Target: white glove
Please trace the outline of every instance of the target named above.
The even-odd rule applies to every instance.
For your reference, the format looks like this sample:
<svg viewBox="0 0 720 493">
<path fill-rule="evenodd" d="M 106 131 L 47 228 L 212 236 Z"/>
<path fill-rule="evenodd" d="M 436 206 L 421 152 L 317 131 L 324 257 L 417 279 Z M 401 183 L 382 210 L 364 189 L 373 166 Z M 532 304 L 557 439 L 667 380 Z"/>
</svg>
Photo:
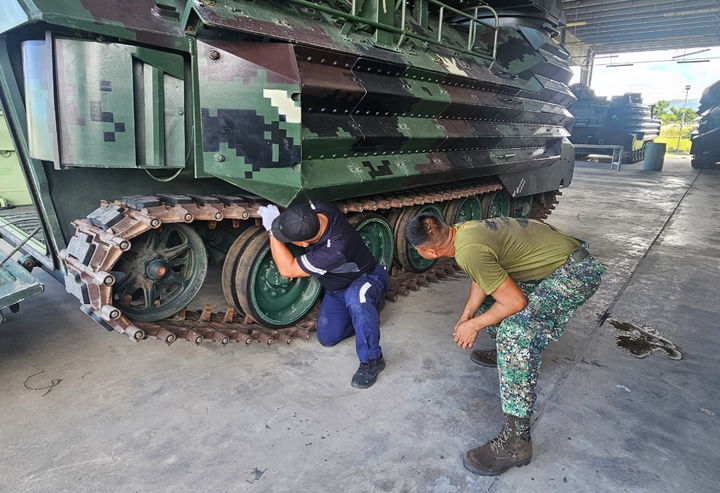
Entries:
<svg viewBox="0 0 720 493">
<path fill-rule="evenodd" d="M 280 215 L 280 212 L 276 206 L 272 204 L 265 206 L 259 206 L 258 211 L 262 219 L 262 224 L 264 228 L 268 231 L 270 231 L 272 226 L 273 221 Z"/>
</svg>

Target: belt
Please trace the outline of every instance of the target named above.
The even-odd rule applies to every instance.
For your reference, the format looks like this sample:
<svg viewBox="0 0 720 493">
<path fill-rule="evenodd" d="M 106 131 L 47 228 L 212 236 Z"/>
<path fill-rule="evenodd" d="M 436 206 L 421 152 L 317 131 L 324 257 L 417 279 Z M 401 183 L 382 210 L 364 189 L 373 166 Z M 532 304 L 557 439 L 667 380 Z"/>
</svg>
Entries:
<svg viewBox="0 0 720 493">
<path fill-rule="evenodd" d="M 577 248 L 569 255 L 568 260 L 574 262 L 579 262 L 589 256 L 590 252 L 582 245 Z"/>
</svg>

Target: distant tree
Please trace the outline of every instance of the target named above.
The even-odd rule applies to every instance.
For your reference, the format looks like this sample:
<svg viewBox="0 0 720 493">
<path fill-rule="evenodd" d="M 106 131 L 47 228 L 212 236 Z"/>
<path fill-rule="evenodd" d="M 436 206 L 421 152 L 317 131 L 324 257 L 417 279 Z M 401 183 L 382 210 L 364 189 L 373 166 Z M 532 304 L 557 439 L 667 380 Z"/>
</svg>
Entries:
<svg viewBox="0 0 720 493">
<path fill-rule="evenodd" d="M 659 115 L 662 125 L 666 125 L 672 123 L 676 123 L 680 121 L 675 113 L 674 113 L 670 111 L 667 111 L 662 114 Z"/>
<path fill-rule="evenodd" d="M 661 118 L 662 115 L 666 113 L 669 106 L 669 102 L 667 101 L 661 100 L 656 103 L 653 107 L 653 116 L 656 118 Z"/>
<path fill-rule="evenodd" d="M 689 108 L 683 108 L 671 107 L 670 110 L 675 116 L 677 121 L 679 122 L 683 120 L 683 113 L 684 115 L 684 121 L 687 122 L 693 121 L 697 117 L 697 113 L 693 109 Z"/>
<path fill-rule="evenodd" d="M 653 116 L 660 119 L 663 126 L 670 124 L 679 124 L 683 119 L 683 113 L 685 123 L 689 124 L 686 131 L 685 128 L 683 134 L 692 131 L 693 125 L 689 125 L 697 118 L 697 114 L 692 108 L 686 108 L 670 107 L 668 101 L 658 101 L 653 107 Z"/>
</svg>

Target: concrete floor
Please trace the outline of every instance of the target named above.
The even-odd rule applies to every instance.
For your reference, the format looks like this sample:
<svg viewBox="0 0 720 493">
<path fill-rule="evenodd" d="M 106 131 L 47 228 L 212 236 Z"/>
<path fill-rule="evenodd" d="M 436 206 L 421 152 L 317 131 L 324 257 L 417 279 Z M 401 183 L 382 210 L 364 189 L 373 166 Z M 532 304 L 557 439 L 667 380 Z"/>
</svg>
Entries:
<svg viewBox="0 0 720 493">
<path fill-rule="evenodd" d="M 79 311 L 77 301 L 46 275 L 46 293 L 27 302 L 0 327 L 0 489 L 4 491 L 245 491 L 257 492 L 482 491 L 719 491 L 720 408 L 717 343 L 720 333 L 718 294 L 720 283 L 720 172 L 692 170 L 687 158 L 668 158 L 662 172 L 644 172 L 639 165 L 625 165 L 621 172 L 609 171 L 607 165 L 578 163 L 572 186 L 566 190 L 549 222 L 588 241 L 597 257 L 609 267 L 600 290 L 571 320 L 559 342 L 551 344 L 544 357 L 533 434 L 533 463 L 495 478 L 475 476 L 463 469 L 462 454 L 496 434 L 501 422 L 496 371 L 477 367 L 452 341 L 451 330 L 464 304 L 468 282 L 463 276 L 443 281 L 388 306 L 382 313 L 382 344 L 388 365 L 373 388 L 359 392 L 348 385 L 357 365 L 352 340 L 324 349 L 314 339 L 285 346 L 195 346 L 181 341 L 169 347 L 155 340 L 134 344 L 123 336 L 100 329 Z M 677 345 L 684 358 L 675 361 L 660 350 L 640 360 L 618 345 L 619 330 L 599 318 L 606 310 L 614 321 L 651 326 Z M 481 334 L 475 347 L 488 347 L 489 336 Z M 56 379 L 52 391 L 26 389 L 47 387 Z"/>
</svg>

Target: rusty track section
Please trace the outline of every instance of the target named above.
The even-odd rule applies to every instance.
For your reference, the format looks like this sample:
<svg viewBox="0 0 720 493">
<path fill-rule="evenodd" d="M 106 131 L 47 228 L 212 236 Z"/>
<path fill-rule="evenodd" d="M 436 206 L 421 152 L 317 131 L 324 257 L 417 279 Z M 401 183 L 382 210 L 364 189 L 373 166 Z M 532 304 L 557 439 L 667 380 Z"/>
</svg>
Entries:
<svg viewBox="0 0 720 493">
<path fill-rule="evenodd" d="M 538 220 L 543 221 L 548 218 L 552 211 L 559 202 L 557 197 L 562 195 L 562 191 L 555 191 L 551 192 L 548 192 L 552 197 L 545 200 L 541 200 L 534 203 L 531 211 L 530 218 Z"/>
<path fill-rule="evenodd" d="M 461 270 L 453 259 L 440 259 L 428 270 L 422 273 L 409 273 L 400 271 L 395 268 L 390 279 L 390 286 L 385 295 L 385 299 L 392 302 L 397 301 L 399 296 L 407 296 L 412 291 L 416 291 L 421 287 L 426 287 L 432 282 L 436 282 L 447 277 L 452 275 Z"/>
<path fill-rule="evenodd" d="M 315 328 L 317 308 L 313 310 L 294 326 L 279 330 L 269 330 L 256 323 L 249 317 L 236 313 L 232 307 L 222 312 L 213 313 L 210 306 L 201 312 L 182 311 L 173 318 L 157 322 L 134 322 L 124 316 L 121 309 L 113 305 L 113 286 L 116 280 L 110 272 L 124 253 L 130 250 L 132 240 L 142 234 L 165 224 L 201 221 L 215 222 L 224 220 L 241 221 L 259 218 L 257 208 L 264 204 L 239 196 L 219 195 L 215 196 L 158 194 L 151 196 L 133 196 L 110 202 L 103 201 L 100 207 L 84 218 L 73 221 L 76 231 L 67 248 L 60 252 L 60 258 L 65 262 L 67 269 L 65 280 L 66 290 L 81 300 L 81 309 L 103 327 L 126 335 L 135 342 L 152 337 L 171 344 L 178 339 L 185 339 L 197 344 L 207 341 L 214 341 L 219 343 L 260 341 L 269 344 L 279 341 L 289 343 L 295 338 L 308 339 Z M 483 194 L 502 189 L 500 182 L 478 181 L 456 185 L 445 185 L 343 201 L 335 204 L 345 213 L 383 210 L 441 202 Z M 386 299 L 394 301 L 412 291 L 455 273 L 458 269 L 452 260 L 440 260 L 430 270 L 419 274 L 409 273 L 394 269 Z M 547 217 L 557 201 L 553 195 L 552 199 L 536 201 L 530 216 L 541 220 Z"/>
<path fill-rule="evenodd" d="M 226 311 L 213 312 L 211 305 L 206 305 L 204 309 L 195 311 L 183 310 L 174 317 L 158 322 L 136 322 L 135 325 L 148 337 L 152 337 L 163 341 L 169 345 L 183 339 L 198 345 L 210 341 L 225 345 L 232 342 L 249 344 L 256 342 L 268 345 L 279 343 L 289 344 L 295 339 L 309 340 L 312 333 L 316 331 L 316 322 L 318 314 L 318 305 L 297 323 L 290 327 L 278 330 L 267 329 L 258 324 L 251 318 L 237 313 L 233 307 L 228 307 Z M 394 273 L 390 280 L 390 287 L 385 295 L 385 299 L 392 302 L 397 301 L 399 296 L 406 296 L 411 292 L 454 274 L 460 269 L 451 259 L 439 260 L 429 271 L 418 274 L 399 272 Z"/>
<path fill-rule="evenodd" d="M 417 192 L 402 192 L 343 201 L 336 204 L 343 213 L 383 210 L 435 203 L 456 199 L 479 195 L 503 189 L 499 182 L 480 182 L 480 183 L 457 186 L 447 185 L 434 187 Z"/>
<path fill-rule="evenodd" d="M 256 342 L 270 345 L 277 342 L 290 344 L 294 338 L 308 340 L 316 329 L 317 309 L 311 311 L 312 316 L 306 316 L 304 320 L 291 327 L 280 330 L 271 330 L 263 328 L 248 317 L 237 314 L 232 306 L 224 312 L 212 312 L 211 305 L 206 305 L 204 310 L 191 311 L 183 310 L 174 317 L 160 322 L 138 322 L 137 326 L 144 331 L 146 337 L 153 337 L 163 341 L 169 345 L 179 339 L 184 339 L 198 345 L 209 340 L 225 345 L 231 342 L 243 343 L 247 345 Z"/>
</svg>

